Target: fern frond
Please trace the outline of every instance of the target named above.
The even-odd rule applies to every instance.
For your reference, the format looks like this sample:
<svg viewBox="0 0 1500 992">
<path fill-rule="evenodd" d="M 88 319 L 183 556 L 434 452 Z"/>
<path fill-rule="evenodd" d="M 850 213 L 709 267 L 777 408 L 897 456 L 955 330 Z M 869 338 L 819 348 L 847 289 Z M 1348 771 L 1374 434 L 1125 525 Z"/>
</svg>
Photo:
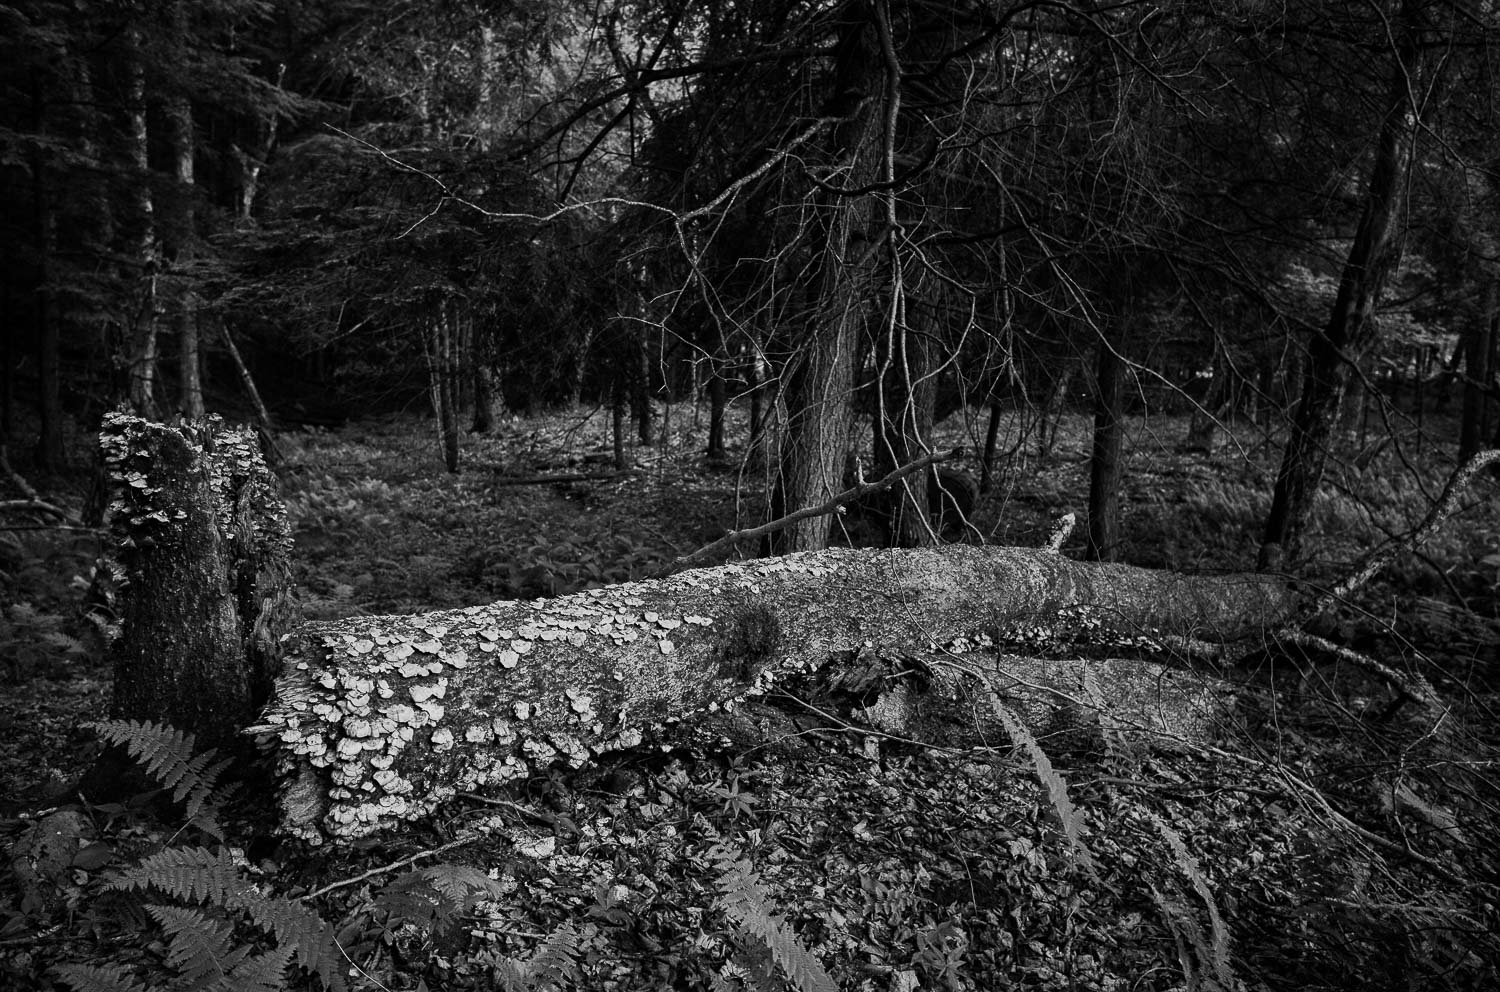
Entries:
<svg viewBox="0 0 1500 992">
<path fill-rule="evenodd" d="M 206 902 L 221 906 L 232 906 L 251 886 L 242 876 L 227 852 L 216 853 L 205 847 L 167 848 L 144 859 L 136 865 L 121 872 L 107 883 L 106 889 L 125 891 L 141 891 L 153 889 L 181 900 L 201 903 Z"/>
<path fill-rule="evenodd" d="M 711 850 L 710 855 L 721 868 L 717 884 L 719 894 L 717 905 L 742 931 L 762 944 L 800 992 L 837 992 L 837 986 L 818 960 L 800 941 L 783 920 L 770 912 L 770 901 L 752 864 L 720 846 Z"/>
<path fill-rule="evenodd" d="M 58 978 L 77 992 L 151 992 L 150 988 L 139 980 L 123 965 L 111 963 L 106 965 L 86 964 L 68 964 L 55 967 L 52 971 Z"/>
<path fill-rule="evenodd" d="M 473 896 L 499 898 L 506 894 L 504 887 L 485 872 L 470 866 L 448 863 L 440 863 L 421 870 L 421 874 L 429 886 L 447 901 L 462 910 L 470 908 Z"/>
<path fill-rule="evenodd" d="M 248 947 L 235 947 L 233 927 L 227 920 L 213 917 L 200 908 L 156 905 L 148 905 L 145 910 L 163 929 L 168 936 L 167 963 L 187 980 L 190 987 L 200 988 L 223 977 L 250 952 Z"/>
<path fill-rule="evenodd" d="M 990 706 L 1013 741 L 1025 749 L 1060 821 L 1065 838 L 1083 866 L 1092 874 L 1095 870 L 1095 863 L 1091 852 L 1082 838 L 1082 819 L 1070 798 L 1066 781 L 1052 765 L 1044 750 L 1019 718 L 1001 702 L 998 694 L 991 690 L 988 694 Z"/>
<path fill-rule="evenodd" d="M 525 963 L 514 958 L 502 956 L 490 961 L 491 975 L 503 992 L 528 992 L 532 987 L 529 977 L 529 971 Z"/>
<path fill-rule="evenodd" d="M 245 911 L 255 925 L 275 938 L 279 947 L 287 950 L 289 959 L 294 953 L 299 967 L 318 976 L 326 988 L 338 988 L 342 985 L 341 956 L 335 942 L 334 929 L 313 911 L 301 903 L 281 897 L 265 895 L 248 887 L 235 896 L 232 906 Z"/>
<path fill-rule="evenodd" d="M 533 954 L 527 965 L 528 977 L 532 987 L 542 989 L 556 989 L 561 987 L 564 980 L 577 976 L 580 949 L 584 936 L 569 923 L 552 932 Z M 593 928 L 586 926 L 586 931 Z"/>
<path fill-rule="evenodd" d="M 281 992 L 286 988 L 285 971 L 292 955 L 292 948 L 283 945 L 265 953 L 251 957 L 237 965 L 229 974 L 209 988 L 209 992 Z"/>
<path fill-rule="evenodd" d="M 218 839 L 223 840 L 223 832 L 218 823 L 217 810 L 228 791 L 216 788 L 218 778 L 230 763 L 229 759 L 214 760 L 217 752 L 212 749 L 195 755 L 195 737 L 171 727 L 151 722 L 107 720 L 90 724 L 106 742 L 126 748 L 128 754 L 142 764 L 148 774 L 172 792 L 173 801 L 184 804 L 187 819 Z"/>
<path fill-rule="evenodd" d="M 1200 956 L 1206 956 L 1219 982 L 1226 988 L 1233 988 L 1233 972 L 1230 960 L 1229 938 L 1208 880 L 1178 832 L 1155 813 L 1149 810 L 1145 813 L 1166 841 L 1178 867 L 1188 878 L 1194 890 L 1204 904 L 1209 918 L 1212 944 L 1207 955 L 1203 955 L 1204 947 L 1199 949 Z"/>
</svg>

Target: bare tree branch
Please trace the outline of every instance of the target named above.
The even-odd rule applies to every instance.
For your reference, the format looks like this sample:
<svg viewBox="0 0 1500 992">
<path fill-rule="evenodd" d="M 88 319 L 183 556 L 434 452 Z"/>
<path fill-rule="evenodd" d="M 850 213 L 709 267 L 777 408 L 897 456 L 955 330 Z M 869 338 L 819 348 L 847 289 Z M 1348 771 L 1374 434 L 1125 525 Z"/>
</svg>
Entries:
<svg viewBox="0 0 1500 992">
<path fill-rule="evenodd" d="M 947 452 L 934 452 L 897 468 L 878 480 L 854 486 L 831 497 L 821 504 L 806 508 L 756 527 L 727 533 L 719 539 L 687 555 L 679 557 L 653 574 L 650 578 L 662 578 L 707 562 L 717 555 L 738 545 L 784 529 L 804 519 L 836 512 L 839 508 L 864 496 L 888 489 L 903 478 L 937 463 L 961 457 L 963 449 L 957 448 Z"/>
</svg>

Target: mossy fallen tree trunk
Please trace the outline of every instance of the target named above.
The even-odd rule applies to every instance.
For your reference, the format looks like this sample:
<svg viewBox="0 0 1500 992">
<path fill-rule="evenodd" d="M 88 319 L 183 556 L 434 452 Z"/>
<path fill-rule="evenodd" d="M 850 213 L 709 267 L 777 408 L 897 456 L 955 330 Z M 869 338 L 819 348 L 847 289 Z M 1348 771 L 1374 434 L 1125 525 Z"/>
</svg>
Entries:
<svg viewBox="0 0 1500 992">
<path fill-rule="evenodd" d="M 954 547 L 883 551 L 833 549 L 685 572 L 670 578 L 608 587 L 546 601 L 511 602 L 411 616 L 360 617 L 304 625 L 290 637 L 274 698 L 255 731 L 275 756 L 284 783 L 279 797 L 283 827 L 310 840 L 354 838 L 423 815 L 459 792 L 527 777 L 558 761 L 579 765 L 612 750 L 632 747 L 673 724 L 720 712 L 792 675 L 858 659 L 876 647 L 922 650 L 987 631 L 1012 647 L 1080 639 L 1103 645 L 1155 644 L 1171 637 L 1225 643 L 1250 639 L 1291 619 L 1299 601 L 1282 579 L 1261 575 L 1189 576 L 1115 565 L 1074 562 L 1048 549 Z M 931 707 L 922 718 L 906 702 L 864 712 L 872 725 L 915 727 L 936 717 Z M 993 692 L 1004 665 L 977 676 Z M 970 705 L 956 699 L 949 717 L 962 724 Z M 990 732 L 979 720 L 978 739 Z"/>
</svg>

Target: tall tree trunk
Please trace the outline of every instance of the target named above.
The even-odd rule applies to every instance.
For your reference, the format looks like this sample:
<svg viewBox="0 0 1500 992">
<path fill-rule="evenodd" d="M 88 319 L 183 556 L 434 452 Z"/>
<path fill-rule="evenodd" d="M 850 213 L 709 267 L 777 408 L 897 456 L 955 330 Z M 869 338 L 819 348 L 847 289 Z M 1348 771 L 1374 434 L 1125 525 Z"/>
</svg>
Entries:
<svg viewBox="0 0 1500 992">
<path fill-rule="evenodd" d="M 127 398 L 132 408 L 146 419 L 156 419 L 155 390 L 158 358 L 157 281 L 160 262 L 155 227 L 154 202 L 149 164 L 145 73 L 141 51 L 141 28 L 133 22 L 123 29 L 117 66 L 121 105 L 117 128 L 117 157 L 123 177 L 119 231 L 124 284 L 129 287 L 127 311 L 123 316 Z"/>
<path fill-rule="evenodd" d="M 274 430 L 274 424 L 241 353 L 229 329 L 227 322 L 221 320 L 220 325 L 223 340 L 245 391 L 252 404 L 261 427 L 269 437 Z"/>
<path fill-rule="evenodd" d="M 47 471 L 61 469 L 64 457 L 61 393 L 61 330 L 56 293 L 55 253 L 56 230 L 51 191 L 47 182 L 49 171 L 44 152 L 38 147 L 32 154 L 32 188 L 36 247 L 37 283 L 35 297 L 36 340 L 39 377 L 37 403 L 39 432 L 35 455 L 38 466 Z M 38 78 L 32 75 L 33 127 L 39 136 L 46 130 L 45 97 Z"/>
<path fill-rule="evenodd" d="M 1212 452 L 1221 420 L 1234 412 L 1234 390 L 1232 380 L 1235 374 L 1222 340 L 1216 334 L 1213 343 L 1213 359 L 1210 372 L 1211 380 L 1208 390 L 1200 404 L 1193 408 L 1186 444 L 1191 449 Z"/>
<path fill-rule="evenodd" d="M 981 475 L 979 491 L 985 494 L 991 491 L 994 481 L 995 460 L 997 455 L 998 439 L 1003 412 L 1001 404 L 997 401 L 992 400 L 989 405 L 987 426 L 983 453 L 981 463 Z"/>
<path fill-rule="evenodd" d="M 1309 341 L 1301 396 L 1293 417 L 1292 429 L 1278 474 L 1260 553 L 1260 567 L 1272 570 L 1297 557 L 1326 465 L 1350 374 L 1374 337 L 1370 318 L 1386 279 L 1399 257 L 1405 191 L 1420 122 L 1414 94 L 1423 91 L 1422 50 L 1417 37 L 1420 0 L 1402 0 L 1394 28 L 1397 33 L 1386 111 L 1379 128 L 1373 165 L 1362 213 L 1342 274 L 1331 314 L 1322 330 Z"/>
<path fill-rule="evenodd" d="M 276 145 L 280 120 L 279 115 L 273 110 L 265 120 L 255 120 L 251 126 L 251 138 L 248 151 L 237 143 L 231 145 L 231 153 L 238 167 L 238 190 L 235 205 L 235 215 L 238 224 L 243 227 L 252 223 L 254 207 L 258 193 L 261 173 Z M 273 86 L 279 90 L 286 72 L 285 63 L 278 66 Z"/>
<path fill-rule="evenodd" d="M 1460 460 L 1465 460 L 1480 450 L 1486 439 L 1488 396 L 1493 380 L 1491 361 L 1497 316 L 1487 311 L 1475 320 L 1464 336 L 1463 344 L 1465 368 L 1459 450 Z"/>
<path fill-rule="evenodd" d="M 831 195 L 823 202 L 814 311 L 806 334 L 782 373 L 787 412 L 778 475 L 773 490 L 771 515 L 776 518 L 819 503 L 842 489 L 853 416 L 854 361 L 869 311 L 876 253 L 868 242 L 872 213 L 868 197 Z M 852 5 L 838 45 L 832 97 L 843 120 L 833 129 L 832 152 L 839 169 L 834 184 L 856 190 L 870 186 L 876 175 L 876 117 L 874 101 L 866 96 L 878 87 L 880 58 L 872 14 L 863 3 Z M 774 553 L 823 549 L 827 544 L 831 520 L 820 514 L 801 521 L 771 537 L 767 548 Z"/>
<path fill-rule="evenodd" d="M 471 431 L 475 433 L 487 433 L 494 429 L 501 405 L 500 382 L 494 367 L 496 356 L 493 324 L 488 319 L 474 327 L 472 352 L 474 411 Z"/>
<path fill-rule="evenodd" d="M 721 364 L 717 364 L 710 372 L 707 388 L 710 404 L 709 427 L 706 455 L 709 459 L 720 460 L 725 457 L 725 415 L 727 400 L 727 388 L 724 376 L 725 370 Z"/>
<path fill-rule="evenodd" d="M 1126 365 L 1122 354 L 1128 335 L 1127 321 L 1121 316 L 1119 325 L 1099 341 L 1096 377 L 1093 446 L 1090 468 L 1088 535 L 1085 556 L 1090 561 L 1117 561 L 1120 539 L 1120 527 L 1124 408 L 1123 401 Z"/>
<path fill-rule="evenodd" d="M 459 439 L 457 401 L 457 388 L 458 369 L 455 318 L 451 311 L 454 304 L 442 303 L 437 306 L 434 314 L 425 320 L 423 337 L 424 355 L 428 369 L 430 394 L 439 444 L 445 466 L 450 473 L 457 473 L 459 466 Z"/>
<path fill-rule="evenodd" d="M 655 439 L 653 431 L 656 411 L 651 394 L 651 366 L 648 341 L 644 330 L 638 329 L 631 333 L 629 362 L 632 372 L 630 396 L 631 407 L 637 430 L 637 440 L 641 447 L 652 447 Z"/>
<path fill-rule="evenodd" d="M 175 184 L 170 232 L 164 247 L 167 262 L 175 278 L 173 323 L 178 349 L 179 410 L 189 419 L 200 421 L 206 414 L 202 389 L 197 295 L 184 271 L 190 261 L 195 233 L 195 138 L 192 105 L 185 97 L 177 96 L 167 102 L 166 115 L 170 136 Z M 180 40 L 186 41 L 185 6 L 180 2 L 173 7 L 174 31 Z"/>
<path fill-rule="evenodd" d="M 928 336 L 904 326 L 888 330 L 880 346 L 881 402 L 875 416 L 874 475 L 879 476 L 926 455 L 932 432 L 936 394 L 936 378 L 932 371 L 932 343 Z M 936 543 L 936 535 L 929 518 L 929 490 L 934 472 L 909 475 L 891 491 L 888 542 L 893 547 L 920 547 Z"/>
<path fill-rule="evenodd" d="M 611 391 L 611 412 L 614 465 L 617 471 L 624 471 L 631 467 L 630 453 L 626 441 L 626 430 L 628 415 L 628 402 L 629 384 L 623 371 L 617 371 L 612 380 Z"/>
</svg>

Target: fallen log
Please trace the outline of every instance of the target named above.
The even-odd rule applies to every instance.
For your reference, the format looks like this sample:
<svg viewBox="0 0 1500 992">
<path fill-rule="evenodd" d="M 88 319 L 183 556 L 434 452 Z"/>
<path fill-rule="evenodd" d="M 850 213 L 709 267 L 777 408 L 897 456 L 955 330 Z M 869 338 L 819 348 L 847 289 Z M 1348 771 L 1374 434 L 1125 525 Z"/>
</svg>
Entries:
<svg viewBox="0 0 1500 992">
<path fill-rule="evenodd" d="M 254 732 L 273 755 L 283 781 L 278 799 L 283 828 L 314 842 L 352 839 L 426 814 L 458 793 L 528 777 L 559 761 L 577 766 L 610 751 L 630 747 L 696 714 L 715 714 L 784 680 L 878 645 L 929 649 L 978 632 L 994 632 L 1007 644 L 1034 648 L 1059 639 L 1112 645 L 1155 644 L 1170 639 L 1225 643 L 1251 639 L 1293 617 L 1300 600 L 1282 578 L 1261 574 L 1191 576 L 1109 564 L 1075 562 L 1047 549 L 952 546 L 939 549 L 877 550 L 832 549 L 703 569 L 535 602 L 507 602 L 412 616 L 359 617 L 303 625 L 289 637 L 275 695 Z"/>
</svg>

